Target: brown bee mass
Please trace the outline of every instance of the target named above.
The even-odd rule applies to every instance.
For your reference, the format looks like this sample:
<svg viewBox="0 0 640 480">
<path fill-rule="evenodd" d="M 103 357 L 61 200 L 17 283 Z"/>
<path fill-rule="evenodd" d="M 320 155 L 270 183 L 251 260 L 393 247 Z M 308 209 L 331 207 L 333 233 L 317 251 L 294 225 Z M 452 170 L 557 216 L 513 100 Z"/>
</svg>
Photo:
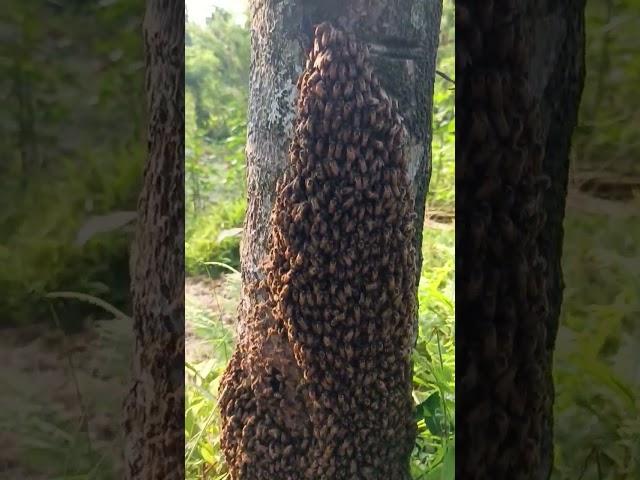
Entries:
<svg viewBox="0 0 640 480">
<path fill-rule="evenodd" d="M 550 370 L 545 349 L 547 310 L 545 278 L 547 265 L 539 247 L 540 233 L 545 221 L 542 200 L 547 181 L 542 175 L 541 158 L 544 154 L 536 108 L 528 90 L 528 74 L 523 58 L 528 52 L 524 5 L 504 1 L 474 2 L 465 0 L 456 2 L 457 112 L 456 203 L 457 232 L 456 273 L 459 294 L 456 300 L 457 402 L 456 434 L 458 463 L 455 476 L 464 479 L 535 479 L 539 468 L 543 420 L 548 415 L 549 383 L 542 373 Z"/>
<path fill-rule="evenodd" d="M 322 480 L 359 479 L 401 480 L 408 477 L 408 461 L 415 441 L 410 358 L 416 312 L 416 273 L 413 201 L 402 149 L 404 130 L 396 107 L 373 75 L 366 48 L 345 33 L 325 23 L 316 27 L 313 47 L 298 83 L 299 94 L 294 136 L 290 149 L 288 167 L 278 187 L 270 223 L 270 248 L 262 285 L 249 286 L 264 291 L 265 302 L 242 322 L 246 327 L 221 384 L 222 446 L 233 480 L 296 479 Z"/>
</svg>

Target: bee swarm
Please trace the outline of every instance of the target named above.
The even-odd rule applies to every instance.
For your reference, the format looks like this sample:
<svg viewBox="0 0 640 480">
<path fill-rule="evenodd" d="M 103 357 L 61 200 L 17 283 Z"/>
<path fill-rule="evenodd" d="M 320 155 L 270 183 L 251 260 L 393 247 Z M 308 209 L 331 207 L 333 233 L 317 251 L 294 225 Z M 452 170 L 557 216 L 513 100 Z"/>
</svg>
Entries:
<svg viewBox="0 0 640 480">
<path fill-rule="evenodd" d="M 543 197 L 550 180 L 542 175 L 543 148 L 538 112 L 528 89 L 527 57 L 530 51 L 523 7 L 516 2 L 504 0 L 477 2 L 465 0 L 456 3 L 457 118 L 456 211 L 457 222 L 456 273 L 458 282 L 456 351 L 464 354 L 457 357 L 457 456 L 461 460 L 455 474 L 464 479 L 534 479 L 539 468 L 543 422 L 551 407 L 548 385 L 547 326 L 548 304 L 545 280 L 546 261 L 539 248 L 540 233 L 545 223 Z"/>
<path fill-rule="evenodd" d="M 366 48 L 342 31 L 324 23 L 316 27 L 313 47 L 298 83 L 297 119 L 287 169 L 278 187 L 270 223 L 270 250 L 262 285 L 250 287 L 264 291 L 264 301 L 243 322 L 247 326 L 221 383 L 222 443 L 232 480 L 309 479 L 318 480 L 365 479 L 401 480 L 407 478 L 409 457 L 416 439 L 411 390 L 412 370 L 410 361 L 416 312 L 416 263 L 413 202 L 402 146 L 405 133 L 396 105 L 383 90 L 373 72 Z"/>
</svg>

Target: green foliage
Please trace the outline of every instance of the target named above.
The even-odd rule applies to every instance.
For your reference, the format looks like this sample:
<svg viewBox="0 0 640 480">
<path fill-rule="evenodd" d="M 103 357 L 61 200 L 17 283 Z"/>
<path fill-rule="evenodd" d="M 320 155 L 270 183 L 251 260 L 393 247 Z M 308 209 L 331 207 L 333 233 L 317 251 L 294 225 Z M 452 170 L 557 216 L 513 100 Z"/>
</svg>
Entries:
<svg viewBox="0 0 640 480">
<path fill-rule="evenodd" d="M 116 155 L 120 161 L 105 165 L 98 161 L 87 159 L 82 171 L 69 163 L 59 166 L 57 175 L 29 183 L 20 204 L 15 204 L 15 210 L 2 222 L 13 227 L 0 248 L 0 260 L 4 266 L 0 273 L 0 287 L 5 294 L 0 301 L 0 310 L 11 323 L 29 323 L 48 316 L 48 303 L 42 296 L 50 290 L 67 289 L 109 297 L 111 301 L 121 306 L 126 304 L 128 297 L 128 255 L 132 232 L 121 230 L 93 238 L 83 245 L 76 245 L 75 238 L 84 221 L 92 215 L 133 207 L 141 173 L 141 165 L 129 161 L 133 152 L 124 152 Z M 79 326 L 90 309 L 72 307 L 63 318 L 64 326 Z M 143 157 L 142 148 L 133 154 Z"/>
<path fill-rule="evenodd" d="M 217 317 L 214 313 L 199 306 L 187 297 L 185 313 L 188 322 L 193 322 L 196 328 L 197 336 L 215 347 L 211 357 L 197 362 L 187 362 L 185 366 L 186 391 L 185 400 L 185 432 L 186 442 L 185 453 L 186 479 L 226 479 L 226 469 L 219 442 L 220 432 L 220 422 L 219 413 L 216 407 L 218 387 L 221 376 L 230 358 L 234 345 L 234 336 L 229 326 L 223 323 L 221 317 Z"/>
<path fill-rule="evenodd" d="M 453 213 L 455 209 L 455 190 L 454 186 L 455 158 L 455 86 L 451 80 L 455 81 L 455 13 L 452 0 L 446 0 L 443 6 L 440 40 L 437 59 L 437 71 L 449 78 L 440 75 L 436 76 L 434 88 L 432 123 L 432 170 L 429 185 L 429 194 L 427 200 L 427 209 L 436 212 L 444 212 Z"/>
<path fill-rule="evenodd" d="M 235 268 L 239 267 L 239 241 L 246 207 L 245 200 L 242 198 L 213 205 L 189 222 L 189 229 L 186 234 L 185 261 L 187 275 L 194 275 L 206 273 L 218 273 L 222 270 L 217 267 L 207 268 L 206 262 L 215 261 L 225 263 Z"/>
<path fill-rule="evenodd" d="M 186 123 L 185 143 L 186 247 L 186 273 L 193 275 L 207 272 L 219 274 L 220 268 L 208 268 L 204 263 L 215 260 L 225 262 L 235 267 L 239 265 L 239 245 L 240 235 L 237 229 L 243 225 L 245 202 L 244 148 L 246 136 L 246 121 L 249 67 L 249 33 L 247 28 L 236 24 L 227 12 L 216 8 L 204 28 L 191 22 L 186 25 L 185 119 Z"/>
<path fill-rule="evenodd" d="M 82 246 L 74 244 L 75 234 L 87 218 L 117 210 L 135 210 L 145 152 L 142 137 L 143 102 L 142 49 L 139 35 L 142 7 L 124 2 L 99 2 L 89 6 L 57 5 L 37 6 L 31 2 L 22 2 L 7 10 L 9 23 L 0 24 L 3 41 L 0 47 L 0 90 L 7 93 L 0 120 L 5 135 L 0 136 L 1 164 L 0 197 L 3 207 L 0 219 L 0 288 L 4 292 L 0 301 L 0 318 L 9 323 L 30 323 L 49 319 L 48 305 L 42 295 L 49 290 L 72 289 L 108 297 L 113 302 L 123 307 L 129 295 L 127 258 L 131 235 L 125 230 L 94 239 Z M 91 310 L 67 305 L 62 316 L 64 325 L 76 329 Z"/>
<path fill-rule="evenodd" d="M 553 480 L 640 479 L 640 402 L 640 381 L 637 358 L 640 333 L 637 323 L 640 306 L 638 299 L 640 256 L 638 218 L 638 197 L 626 203 L 616 203 L 610 214 L 588 214 L 569 207 L 565 221 L 565 241 L 562 263 L 566 285 L 554 358 L 554 373 L 556 400 L 554 413 L 555 452 Z M 605 2 L 586 2 L 587 44 L 585 53 L 587 69 L 578 127 L 573 140 L 572 169 L 637 174 L 640 149 L 636 128 L 638 115 L 634 100 L 638 98 L 637 85 L 640 80 L 640 66 L 635 53 L 639 47 L 636 22 L 640 4 L 632 0 L 613 0 Z M 636 212 L 633 216 L 619 215 L 616 209 Z"/>
<path fill-rule="evenodd" d="M 104 298 L 121 309 L 129 310 L 129 248 L 132 238 L 130 229 L 119 229 L 76 244 L 77 232 L 93 217 L 117 211 L 135 211 L 145 156 L 143 49 L 141 38 L 143 2 L 87 1 L 62 2 L 13 2 L 4 9 L 0 26 L 0 90 L 3 102 L 0 114 L 0 201 L 2 208 L 0 219 L 0 315 L 2 363 L 0 367 L 0 389 L 4 394 L 0 416 L 0 431 L 10 447 L 3 452 L 2 478 L 102 479 L 122 478 L 120 425 L 123 384 L 130 370 L 131 321 L 105 319 L 101 308 L 72 299 L 46 298 L 47 291 L 72 290 Z M 17 323 L 19 328 L 4 328 Z"/>
<path fill-rule="evenodd" d="M 413 395 L 417 405 L 416 414 L 419 432 L 412 458 L 412 474 L 414 479 L 453 479 L 455 459 L 455 388 L 454 299 L 454 256 L 455 232 L 450 229 L 445 230 L 425 229 L 423 244 L 424 259 L 418 293 L 419 307 L 419 331 L 413 358 L 414 364 Z"/>
<path fill-rule="evenodd" d="M 587 66 L 585 85 L 581 106 L 579 124 L 575 136 L 573 163 L 575 168 L 604 170 L 638 174 L 639 170 L 636 159 L 640 151 L 640 141 L 637 135 L 638 112 L 635 106 L 638 95 L 637 85 L 640 81 L 640 64 L 637 60 L 637 52 L 640 47 L 640 42 L 637 32 L 637 19 L 640 12 L 640 3 L 634 0 L 611 0 L 604 2 L 586 2 L 587 46 L 585 56 Z"/>
<path fill-rule="evenodd" d="M 555 427 L 556 446 L 554 478 L 559 480 L 579 478 L 586 480 L 640 478 L 640 465 L 637 460 L 640 449 L 640 379 L 637 367 L 637 350 L 640 339 L 640 330 L 637 325 L 640 305 L 637 295 L 640 285 L 637 273 L 640 262 L 640 248 L 637 243 L 640 233 L 637 222 L 630 222 L 628 218 L 592 216 L 569 211 L 565 224 L 567 237 L 563 265 L 567 285 L 556 348 L 554 377 L 556 382 Z"/>
<path fill-rule="evenodd" d="M 203 130 L 204 136 L 213 141 L 226 138 L 230 135 L 237 119 L 246 117 L 246 109 L 248 90 L 250 44 L 247 28 L 236 24 L 226 11 L 215 8 L 205 27 L 192 23 L 187 23 L 185 57 L 185 89 L 194 96 L 195 120 L 198 128 Z"/>
</svg>

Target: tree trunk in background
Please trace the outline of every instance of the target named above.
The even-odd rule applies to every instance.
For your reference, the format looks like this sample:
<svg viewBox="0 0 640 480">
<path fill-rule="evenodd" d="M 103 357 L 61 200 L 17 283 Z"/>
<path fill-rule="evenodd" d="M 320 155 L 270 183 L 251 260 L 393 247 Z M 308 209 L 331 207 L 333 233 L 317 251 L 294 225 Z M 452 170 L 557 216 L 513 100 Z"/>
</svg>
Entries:
<svg viewBox="0 0 640 480">
<path fill-rule="evenodd" d="M 158 1 L 149 0 L 143 26 L 146 52 L 146 84 L 148 108 L 148 156 L 145 169 L 143 190 L 139 199 L 137 233 L 132 256 L 133 307 L 135 342 L 133 366 L 133 384 L 125 403 L 125 478 L 139 480 L 184 479 L 184 441 L 184 108 L 184 3 L 176 0 Z"/>
<path fill-rule="evenodd" d="M 563 285 L 561 267 L 563 226 L 571 138 L 576 122 L 584 75 L 584 0 L 549 2 L 531 0 L 483 2 L 460 0 L 456 3 L 457 115 L 456 186 L 457 254 L 456 258 L 457 296 L 456 360 L 457 436 L 457 475 L 464 479 L 517 479 L 546 480 L 550 475 L 553 463 L 553 402 L 552 359 L 561 306 Z"/>
<path fill-rule="evenodd" d="M 421 260 L 422 227 L 430 167 L 431 120 L 432 98 L 441 11 L 440 1 L 399 0 L 383 2 L 321 2 L 258 0 L 251 3 L 252 41 L 252 57 L 247 152 L 248 209 L 241 248 L 243 293 L 240 309 L 238 331 L 238 348 L 223 381 L 221 404 L 228 405 L 256 397 L 252 389 L 261 388 L 263 372 L 254 377 L 241 352 L 251 350 L 249 338 L 268 338 L 268 320 L 261 324 L 251 321 L 265 300 L 265 291 L 257 287 L 264 279 L 263 263 L 269 253 L 270 217 L 276 197 L 276 183 L 283 177 L 294 132 L 297 95 L 296 83 L 302 72 L 314 25 L 328 21 L 350 33 L 369 47 L 375 74 L 391 98 L 396 99 L 408 133 L 404 150 L 407 166 L 410 208 L 416 213 L 413 241 L 417 270 L 412 295 L 415 295 Z M 289 338 L 274 346 L 287 360 L 278 359 L 278 370 L 285 378 L 278 377 L 277 382 L 294 379 L 301 374 L 293 359 L 292 342 Z M 379 478 L 365 470 L 348 477 L 334 476 L 326 472 L 315 475 L 301 471 L 287 478 Z M 252 462 L 249 452 L 254 446 L 251 438 L 242 438 L 244 452 L 233 457 L 247 465 Z M 306 411 L 298 418 L 294 407 L 289 413 L 292 423 L 290 430 L 303 429 L 308 420 Z M 258 470 L 239 470 L 237 465 L 230 465 L 234 479 L 253 480 Z M 294 462 L 277 452 L 267 451 L 262 456 L 272 455 L 273 466 Z M 231 408 L 223 410 L 223 424 L 231 425 Z M 256 431 L 269 430 L 271 425 L 251 425 Z M 411 317 L 412 336 L 415 340 L 416 319 Z M 379 432 L 360 432 L 374 438 Z M 400 476 L 389 480 L 400 480 Z"/>
</svg>

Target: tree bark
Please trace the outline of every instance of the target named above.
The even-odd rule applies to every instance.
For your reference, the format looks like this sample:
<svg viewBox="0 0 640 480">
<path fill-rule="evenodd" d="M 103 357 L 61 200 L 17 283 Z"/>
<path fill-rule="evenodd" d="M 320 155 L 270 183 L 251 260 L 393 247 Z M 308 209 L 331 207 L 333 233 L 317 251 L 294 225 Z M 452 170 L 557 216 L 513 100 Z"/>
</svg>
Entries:
<svg viewBox="0 0 640 480">
<path fill-rule="evenodd" d="M 532 18 L 532 34 L 537 48 L 531 62 L 530 70 L 537 73 L 532 79 L 534 101 L 540 104 L 546 155 L 543 162 L 543 171 L 552 181 L 544 199 L 544 207 L 547 214 L 547 222 L 540 239 L 540 247 L 547 260 L 546 291 L 549 307 L 547 322 L 546 364 L 550 367 L 545 374 L 545 381 L 552 400 L 554 393 L 552 371 L 554 351 L 564 288 L 561 264 L 564 229 L 563 228 L 570 161 L 571 140 L 577 121 L 585 74 L 584 52 L 585 46 L 585 22 L 584 18 L 585 0 L 570 0 L 541 6 Z M 546 406 L 541 449 L 541 464 L 533 479 L 544 480 L 550 478 L 553 468 L 553 401 Z M 553 46 L 548 49 L 549 41 Z"/>
<path fill-rule="evenodd" d="M 304 49 L 309 46 L 311 26 L 326 21 L 338 20 L 360 40 L 369 45 L 377 75 L 390 96 L 397 99 L 410 134 L 407 149 L 410 175 L 416 201 L 416 247 L 420 251 L 425 200 L 430 172 L 432 98 L 442 1 L 400 0 L 370 3 L 365 1 L 343 2 L 333 0 L 328 2 L 259 0 L 251 2 L 252 58 L 250 78 L 249 119 L 246 151 L 247 159 L 248 209 L 241 255 L 243 278 L 247 284 L 260 278 L 259 265 L 267 250 L 268 220 L 275 195 L 276 182 L 283 172 L 293 131 L 297 80 L 302 71 L 305 57 Z M 243 313 L 253 303 L 243 296 Z"/>
<path fill-rule="evenodd" d="M 183 479 L 184 473 L 184 301 L 184 3 L 176 0 L 147 1 L 144 28 L 146 51 L 146 85 L 148 108 L 148 155 L 145 168 L 143 189 L 139 200 L 137 232 L 131 260 L 132 269 L 133 311 L 135 342 L 132 372 L 133 383 L 125 402 L 125 478 L 138 480 Z"/>
<path fill-rule="evenodd" d="M 307 48 L 311 47 L 313 26 L 328 20 L 369 47 L 375 76 L 391 98 L 396 100 L 408 134 L 403 148 L 408 180 L 408 200 L 415 215 L 412 241 L 416 268 L 411 272 L 415 279 L 411 294 L 415 296 L 421 261 L 421 246 L 425 199 L 430 171 L 431 116 L 433 87 L 441 10 L 441 3 L 412 0 L 398 0 L 386 2 L 328 2 L 259 0 L 251 3 L 252 54 L 247 150 L 248 207 L 241 250 L 243 291 L 238 324 L 238 347 L 227 371 L 221 389 L 221 404 L 239 404 L 241 399 L 254 399 L 268 372 L 259 371 L 251 359 L 257 349 L 251 345 L 260 344 L 263 356 L 268 343 L 267 364 L 278 369 L 278 378 L 283 384 L 296 383 L 302 376 L 300 362 L 296 363 L 292 338 L 285 335 L 274 341 L 269 329 L 278 329 L 273 320 L 254 322 L 256 312 L 263 312 L 267 294 L 260 286 L 265 280 L 264 261 L 268 258 L 272 225 L 270 219 L 276 198 L 276 183 L 284 178 L 293 137 L 298 95 L 296 84 L 303 70 Z M 233 479 L 258 479 L 257 470 L 252 470 L 252 440 L 247 433 L 240 453 L 227 454 Z M 310 424 L 310 409 L 292 408 L 275 415 L 287 414 L 288 433 L 306 429 Z M 300 471 L 281 478 L 379 478 L 366 468 L 346 477 L 342 470 L 333 477 L 328 473 L 312 473 Z M 276 453 L 272 459 L 273 469 L 285 464 L 305 464 L 304 458 L 284 458 Z M 232 409 L 222 408 L 223 426 L 233 424 Z M 408 475 L 408 457 L 401 459 L 403 474 L 390 478 L 398 480 Z M 314 444 L 323 443 L 317 431 L 305 454 L 312 456 Z M 354 439 L 362 435 L 376 437 L 377 431 L 366 432 L 364 425 L 361 432 L 351 432 Z M 415 342 L 417 319 L 412 315 L 410 342 Z M 339 454 L 328 452 L 328 465 Z M 268 429 L 270 425 L 251 426 L 257 430 Z"/>
<path fill-rule="evenodd" d="M 457 474 L 464 479 L 548 479 L 553 466 L 553 402 L 552 357 L 558 325 L 563 288 L 561 266 L 564 209 L 566 195 L 571 138 L 575 126 L 584 77 L 584 4 L 583 0 L 488 2 L 481 5 L 461 0 L 457 2 L 457 180 L 457 319 L 456 340 L 457 386 Z"/>
</svg>

